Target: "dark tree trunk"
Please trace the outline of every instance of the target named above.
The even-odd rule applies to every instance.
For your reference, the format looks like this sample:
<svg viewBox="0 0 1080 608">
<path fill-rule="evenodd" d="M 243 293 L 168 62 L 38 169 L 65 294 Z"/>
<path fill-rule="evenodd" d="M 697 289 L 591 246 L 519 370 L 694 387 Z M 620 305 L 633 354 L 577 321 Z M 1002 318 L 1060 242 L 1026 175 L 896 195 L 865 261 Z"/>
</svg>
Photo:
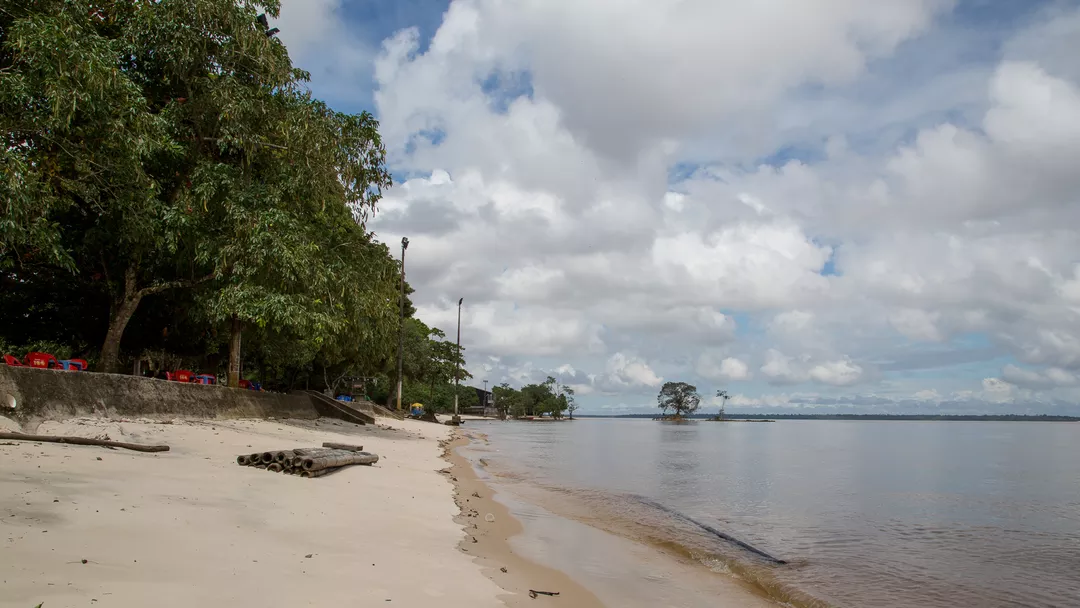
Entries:
<svg viewBox="0 0 1080 608">
<path fill-rule="evenodd" d="M 98 368 L 99 372 L 115 373 L 118 367 L 120 344 L 127 325 L 144 297 L 178 287 L 190 287 L 212 279 L 212 274 L 196 280 L 181 280 L 162 283 L 148 287 L 138 288 L 137 281 L 139 268 L 137 263 L 132 262 L 125 271 L 123 295 L 112 304 L 108 330 L 102 348 Z"/>
<path fill-rule="evenodd" d="M 108 330 L 102 348 L 98 368 L 99 372 L 114 373 L 118 370 L 120 342 L 126 327 L 137 308 L 144 294 L 136 288 L 137 267 L 131 264 L 125 272 L 123 296 L 112 305 Z"/>
<path fill-rule="evenodd" d="M 241 342 L 242 324 L 238 316 L 234 314 L 232 318 L 231 325 L 228 374 L 228 387 L 238 388 L 241 375 Z"/>
</svg>

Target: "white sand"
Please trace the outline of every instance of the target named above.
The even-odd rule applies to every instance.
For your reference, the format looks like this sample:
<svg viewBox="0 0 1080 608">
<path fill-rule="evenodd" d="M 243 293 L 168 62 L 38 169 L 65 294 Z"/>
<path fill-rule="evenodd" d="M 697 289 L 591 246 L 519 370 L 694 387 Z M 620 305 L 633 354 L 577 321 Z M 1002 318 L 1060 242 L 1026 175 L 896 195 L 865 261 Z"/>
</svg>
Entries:
<svg viewBox="0 0 1080 608">
<path fill-rule="evenodd" d="M 0 446 L 0 607 L 18 608 L 75 606 L 164 607 L 437 606 L 441 608 L 502 606 L 497 597 L 502 592 L 457 545 L 464 533 L 452 518 L 457 514 L 450 482 L 437 472 L 447 466 L 437 442 L 448 435 L 450 429 L 427 423 L 389 421 L 396 429 L 323 422 L 234 421 L 157 423 L 81 420 L 41 425 L 37 434 L 107 435 L 117 441 L 170 444 L 170 453 L 148 454 L 95 447 L 24 443 Z M 382 458 L 374 467 L 357 466 L 320 479 L 304 479 L 236 465 L 236 454 L 319 445 L 324 441 L 359 443 Z"/>
</svg>

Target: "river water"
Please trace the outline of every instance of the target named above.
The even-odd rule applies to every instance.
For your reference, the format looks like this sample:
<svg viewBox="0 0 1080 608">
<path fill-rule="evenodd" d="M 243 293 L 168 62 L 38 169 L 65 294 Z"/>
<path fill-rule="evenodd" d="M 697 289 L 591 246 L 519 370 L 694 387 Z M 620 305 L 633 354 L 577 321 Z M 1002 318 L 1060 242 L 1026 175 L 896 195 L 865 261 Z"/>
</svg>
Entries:
<svg viewBox="0 0 1080 608">
<path fill-rule="evenodd" d="M 560 528 L 578 540 L 602 530 L 637 548 L 650 547 L 697 564 L 702 575 L 693 583 L 672 584 L 670 606 L 711 606 L 708 577 L 732 575 L 758 592 L 796 606 L 995 607 L 1080 606 L 1080 423 L 819 421 L 665 423 L 645 420 L 586 419 L 569 423 L 468 421 L 468 430 L 481 438 L 466 453 L 492 482 L 508 490 L 515 509 L 542 545 L 539 552 L 558 556 L 561 541 L 552 518 L 575 522 Z M 585 550 L 565 551 L 560 556 L 565 568 L 589 568 L 617 584 L 629 550 L 601 559 Z M 626 585 L 641 585 L 638 573 Z M 643 597 L 638 605 L 655 605 Z"/>
</svg>

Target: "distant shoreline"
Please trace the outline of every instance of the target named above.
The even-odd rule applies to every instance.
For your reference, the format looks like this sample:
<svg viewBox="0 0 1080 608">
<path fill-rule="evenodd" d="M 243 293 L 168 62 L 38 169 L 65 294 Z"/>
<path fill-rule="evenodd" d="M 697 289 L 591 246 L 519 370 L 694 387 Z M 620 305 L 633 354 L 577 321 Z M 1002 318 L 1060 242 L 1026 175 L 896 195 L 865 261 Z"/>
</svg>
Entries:
<svg viewBox="0 0 1080 608">
<path fill-rule="evenodd" d="M 1080 417 L 1072 416 L 1032 415 L 897 415 L 872 414 L 725 414 L 725 419 L 736 420 L 843 420 L 866 421 L 994 421 L 1027 422 L 1080 422 Z M 598 415 L 576 414 L 574 418 L 648 419 L 658 418 L 657 414 Z M 716 414 L 700 414 L 688 417 L 684 420 L 709 420 Z"/>
</svg>

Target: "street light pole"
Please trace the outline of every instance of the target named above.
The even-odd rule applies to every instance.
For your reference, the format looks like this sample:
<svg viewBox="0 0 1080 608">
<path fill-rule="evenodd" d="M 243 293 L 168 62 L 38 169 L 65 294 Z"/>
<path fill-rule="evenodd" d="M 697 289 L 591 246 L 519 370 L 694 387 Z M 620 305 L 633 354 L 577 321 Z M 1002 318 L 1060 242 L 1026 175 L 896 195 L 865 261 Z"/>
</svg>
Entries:
<svg viewBox="0 0 1080 608">
<path fill-rule="evenodd" d="M 488 380 L 483 380 L 484 388 L 484 400 L 482 405 L 484 409 L 485 413 L 489 404 L 489 396 L 487 390 Z"/>
<path fill-rule="evenodd" d="M 404 324 L 405 300 L 405 252 L 409 243 L 407 238 L 403 237 L 401 241 L 401 260 L 400 293 L 399 332 L 399 340 L 397 358 L 397 374 L 396 409 L 400 412 L 402 408 L 403 360 Z"/>
<path fill-rule="evenodd" d="M 461 358 L 460 354 L 461 334 L 461 309 L 463 298 L 460 298 L 458 304 L 457 344 L 457 350 L 455 382 L 454 409 L 454 415 L 459 416 L 459 394 L 460 366 Z"/>
</svg>

